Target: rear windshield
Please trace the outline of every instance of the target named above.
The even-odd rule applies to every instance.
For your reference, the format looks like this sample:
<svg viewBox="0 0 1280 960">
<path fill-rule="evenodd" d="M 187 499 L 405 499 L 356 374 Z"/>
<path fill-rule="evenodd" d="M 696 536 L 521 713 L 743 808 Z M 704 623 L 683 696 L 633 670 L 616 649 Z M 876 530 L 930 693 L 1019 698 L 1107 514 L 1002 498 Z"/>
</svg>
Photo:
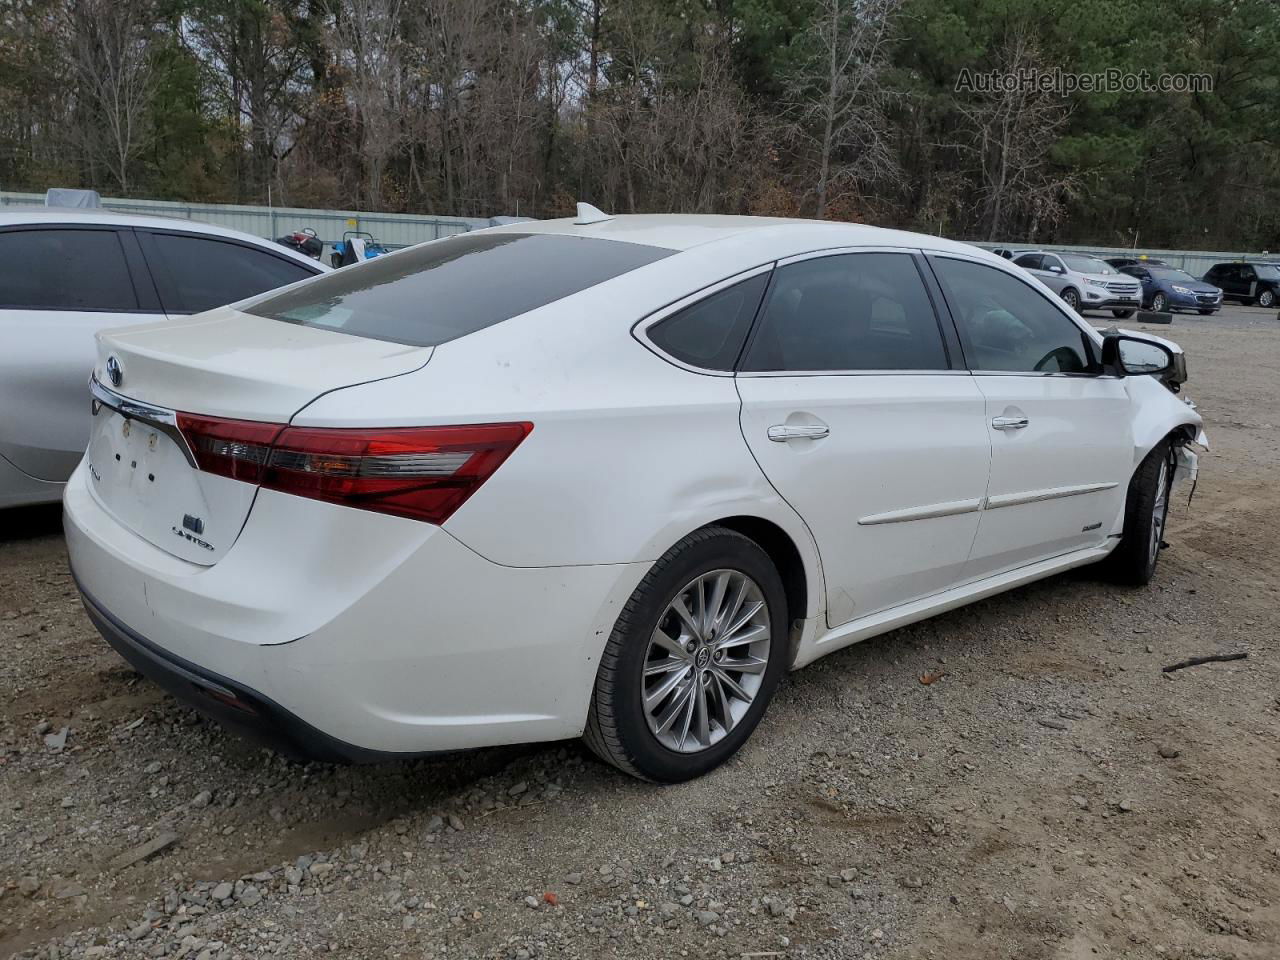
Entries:
<svg viewBox="0 0 1280 960">
<path fill-rule="evenodd" d="M 433 346 L 453 340 L 568 296 L 672 254 L 674 250 L 618 241 L 550 234 L 493 233 L 483 232 L 459 235 L 338 270 L 299 287 L 261 299 L 245 310 L 250 314 L 369 338 L 418 346 Z"/>
</svg>

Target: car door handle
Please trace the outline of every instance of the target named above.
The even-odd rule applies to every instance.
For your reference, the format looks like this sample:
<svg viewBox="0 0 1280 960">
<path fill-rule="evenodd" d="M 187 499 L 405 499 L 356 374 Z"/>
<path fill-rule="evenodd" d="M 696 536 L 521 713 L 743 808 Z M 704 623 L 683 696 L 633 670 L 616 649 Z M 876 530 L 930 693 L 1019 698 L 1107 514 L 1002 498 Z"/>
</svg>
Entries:
<svg viewBox="0 0 1280 960">
<path fill-rule="evenodd" d="M 830 432 L 829 427 L 824 424 L 804 424 L 802 425 L 775 425 L 768 428 L 767 434 L 770 441 L 779 442 L 785 442 L 796 439 L 819 439 L 827 437 Z"/>
<path fill-rule="evenodd" d="M 1000 430 L 1015 430 L 1022 429 L 1028 426 L 1029 422 L 1028 418 L 1024 417 L 1016 417 L 1000 416 L 992 419 L 991 423 L 993 428 Z"/>
</svg>

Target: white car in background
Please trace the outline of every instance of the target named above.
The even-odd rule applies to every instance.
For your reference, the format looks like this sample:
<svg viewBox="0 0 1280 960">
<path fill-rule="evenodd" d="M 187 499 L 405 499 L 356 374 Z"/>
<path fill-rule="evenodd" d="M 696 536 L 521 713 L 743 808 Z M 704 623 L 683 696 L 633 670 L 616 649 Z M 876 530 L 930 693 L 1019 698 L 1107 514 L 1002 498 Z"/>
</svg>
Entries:
<svg viewBox="0 0 1280 960">
<path fill-rule="evenodd" d="M 1096 310 L 1109 310 L 1117 318 L 1125 319 L 1132 316 L 1141 306 L 1142 293 L 1140 281 L 1120 272 L 1099 258 L 1088 255 L 1034 251 L 1020 254 L 1013 261 L 1060 296 L 1073 311 Z"/>
<path fill-rule="evenodd" d="M 55 500 L 87 446 L 91 419 L 84 389 L 95 358 L 94 334 L 99 330 L 197 313 L 315 275 L 329 269 L 280 245 L 235 231 L 183 220 L 125 215 L 108 211 L 49 208 L 5 208 L 0 211 L 0 429 L 0 508 Z"/>
<path fill-rule="evenodd" d="M 605 216 L 586 208 L 578 219 L 524 223 L 440 239 L 200 317 L 102 334 L 92 387 L 96 417 L 89 451 L 66 489 L 64 518 L 71 567 L 95 626 L 138 669 L 224 723 L 313 758 L 366 760 L 581 735 L 602 758 L 639 777 L 674 782 L 704 773 L 738 750 L 756 725 L 783 673 L 854 642 L 1065 569 L 1106 560 L 1120 581 L 1144 584 L 1156 568 L 1174 470 L 1194 468 L 1199 415 L 1174 394 L 1186 368 L 1166 342 L 1127 333 L 1099 334 L 1009 262 L 961 243 L 856 225 L 730 217 Z"/>
</svg>

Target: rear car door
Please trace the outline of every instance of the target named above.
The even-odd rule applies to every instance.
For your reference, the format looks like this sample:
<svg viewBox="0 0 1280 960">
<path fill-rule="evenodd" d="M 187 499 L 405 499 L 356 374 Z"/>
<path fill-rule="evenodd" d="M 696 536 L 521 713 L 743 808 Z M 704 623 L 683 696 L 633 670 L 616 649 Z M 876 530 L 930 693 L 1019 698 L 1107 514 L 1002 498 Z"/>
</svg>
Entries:
<svg viewBox="0 0 1280 960">
<path fill-rule="evenodd" d="M 984 423 L 984 397 L 961 365 L 954 331 L 939 323 L 933 303 L 937 289 L 924 273 L 921 255 L 907 251 L 829 252 L 782 261 L 776 269 L 737 375 L 743 435 L 768 480 L 808 524 L 821 553 L 830 627 L 946 589 L 962 580 L 987 484 L 990 442 Z"/>
<path fill-rule="evenodd" d="M 308 278 L 322 272 L 320 268 L 301 263 L 284 254 L 229 238 L 176 231 L 138 230 L 165 312 L 170 316 L 196 313 L 242 300 L 276 288 Z"/>
<path fill-rule="evenodd" d="M 986 399 L 986 423 L 991 444 L 990 480 L 969 567 L 971 577 L 988 576 L 1105 542 L 1124 503 L 1134 450 L 1130 403 L 1122 379 L 1101 375 L 1091 338 L 1057 303 L 1012 273 L 957 255 L 934 254 L 929 258 L 955 322 L 974 381 Z"/>
<path fill-rule="evenodd" d="M 65 482 L 85 452 L 90 428 L 88 381 L 95 359 L 95 333 L 101 329 L 131 325 L 162 317 L 157 297 L 131 231 L 108 226 L 41 224 L 0 228 L 0 340 L 5 346 L 0 359 L 0 455 L 29 476 L 48 481 Z"/>
</svg>

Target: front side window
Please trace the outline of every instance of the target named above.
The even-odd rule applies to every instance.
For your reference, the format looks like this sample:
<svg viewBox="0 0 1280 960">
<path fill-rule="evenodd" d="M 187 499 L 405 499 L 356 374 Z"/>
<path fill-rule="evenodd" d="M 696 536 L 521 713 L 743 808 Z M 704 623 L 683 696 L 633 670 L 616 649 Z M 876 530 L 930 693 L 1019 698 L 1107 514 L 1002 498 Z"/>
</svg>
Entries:
<svg viewBox="0 0 1280 960">
<path fill-rule="evenodd" d="M 280 256 L 237 243 L 198 235 L 152 234 L 151 257 L 160 261 L 157 266 L 165 308 L 169 313 L 199 312 L 248 298 L 287 284 L 314 276 L 316 272 Z"/>
<path fill-rule="evenodd" d="M 732 371 L 744 344 L 769 278 L 766 272 L 725 288 L 666 318 L 648 329 L 647 334 L 651 342 L 666 353 L 682 362 L 705 370 Z"/>
<path fill-rule="evenodd" d="M 949 368 L 947 353 L 932 305 L 912 256 L 901 253 L 853 253 L 809 259 L 777 268 L 756 332 L 740 369 L 755 372 L 791 371 L 798 372 L 900 370 L 944 370 Z"/>
<path fill-rule="evenodd" d="M 435 346 L 464 336 L 571 295 L 671 255 L 672 249 L 626 242 L 566 235 L 478 231 L 424 244 L 338 270 L 301 287 L 265 298 L 246 309 L 253 315 L 375 339 L 417 346 Z"/>
<path fill-rule="evenodd" d="M 938 256 L 931 260 L 962 338 L 970 365 L 974 370 L 1028 373 L 1096 373 L 1091 351 L 1086 346 L 1086 334 L 1057 307 L 1029 285 L 1002 271 L 982 264 Z"/>
<path fill-rule="evenodd" d="M 56 309 L 72 311 L 134 311 L 139 307 L 120 241 L 114 230 L 77 229 L 31 229 L 0 231 L 0 308 L 25 309 Z"/>
</svg>

